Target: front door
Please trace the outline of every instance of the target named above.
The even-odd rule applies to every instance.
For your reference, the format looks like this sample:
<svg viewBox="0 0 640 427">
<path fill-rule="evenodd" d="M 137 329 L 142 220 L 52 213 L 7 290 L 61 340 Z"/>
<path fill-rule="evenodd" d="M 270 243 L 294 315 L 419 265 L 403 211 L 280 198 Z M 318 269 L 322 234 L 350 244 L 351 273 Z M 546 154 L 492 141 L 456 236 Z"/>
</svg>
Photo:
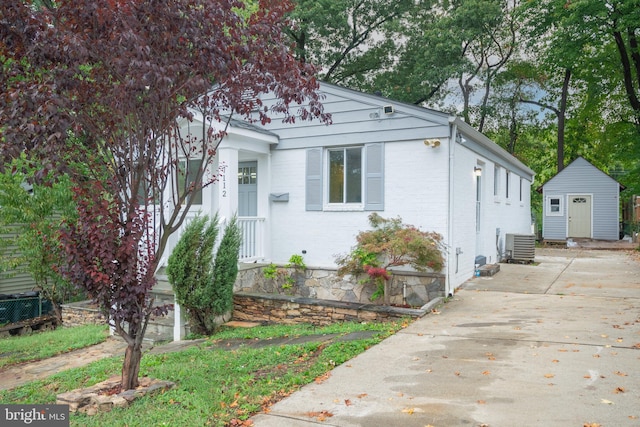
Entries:
<svg viewBox="0 0 640 427">
<path fill-rule="evenodd" d="M 257 161 L 253 161 L 249 162 L 240 162 L 238 165 L 238 217 L 253 217 L 257 216 Z"/>
<path fill-rule="evenodd" d="M 569 195 L 568 200 L 568 237 L 583 238 L 591 238 L 591 227 L 592 217 L 591 219 L 592 202 L 591 195 Z"/>
</svg>

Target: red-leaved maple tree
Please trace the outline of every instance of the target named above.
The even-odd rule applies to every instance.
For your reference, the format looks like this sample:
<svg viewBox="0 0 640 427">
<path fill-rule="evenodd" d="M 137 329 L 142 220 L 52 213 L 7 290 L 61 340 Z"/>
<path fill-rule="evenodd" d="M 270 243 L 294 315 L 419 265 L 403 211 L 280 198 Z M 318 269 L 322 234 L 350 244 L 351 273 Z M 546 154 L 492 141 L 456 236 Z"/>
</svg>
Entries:
<svg viewBox="0 0 640 427">
<path fill-rule="evenodd" d="M 267 123 L 276 114 L 286 122 L 317 118 L 325 123 L 331 120 L 322 110 L 312 65 L 297 63 L 283 33 L 291 3 L 280 0 L 239 1 L 233 0 L 39 0 L 0 1 L 0 156 L 5 160 L 24 153 L 45 165 L 39 177 L 52 169 L 72 176 L 80 221 L 63 229 L 62 238 L 69 258 L 62 270 L 98 303 L 114 329 L 128 343 L 122 373 L 122 387 L 127 390 L 137 386 L 142 343 L 149 315 L 165 313 L 168 307 L 155 307 L 148 293 L 155 283 L 154 276 L 170 235 L 179 229 L 191 204 L 190 194 L 215 181 L 215 176 L 206 178 L 205 170 L 212 162 L 231 116 Z M 207 123 L 199 134 L 184 132 L 185 125 L 197 115 Z M 269 92 L 280 101 L 263 106 L 258 95 Z M 180 167 L 182 159 L 199 160 L 186 163 L 190 171 Z M 182 172 L 193 179 L 179 179 Z"/>
</svg>

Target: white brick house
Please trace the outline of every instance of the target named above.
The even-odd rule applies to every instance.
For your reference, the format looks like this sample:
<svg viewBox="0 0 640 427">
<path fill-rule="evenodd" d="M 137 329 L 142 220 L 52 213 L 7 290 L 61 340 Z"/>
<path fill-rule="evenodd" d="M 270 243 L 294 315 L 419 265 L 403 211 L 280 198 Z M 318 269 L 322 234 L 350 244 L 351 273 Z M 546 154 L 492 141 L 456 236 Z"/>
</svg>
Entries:
<svg viewBox="0 0 640 427">
<path fill-rule="evenodd" d="M 325 111 L 332 114 L 332 125 L 325 125 L 317 121 L 285 124 L 276 117 L 265 126 L 234 121 L 219 150 L 216 167 L 224 166 L 220 182 L 204 189 L 201 203 L 192 209 L 210 213 L 217 211 L 224 217 L 239 215 L 245 239 L 241 253 L 242 260 L 286 263 L 292 254 L 303 254 L 307 267 L 335 267 L 335 255 L 347 253 L 354 244 L 357 233 L 369 228 L 367 217 L 373 210 L 386 218 L 400 216 L 405 223 L 442 234 L 446 248 L 446 292 L 450 293 L 473 275 L 476 256 L 481 255 L 490 263 L 499 261 L 506 233 L 531 233 L 530 189 L 535 172 L 455 116 L 323 83 L 321 87 Z M 170 245 L 174 244 L 179 236 L 173 236 Z"/>
</svg>

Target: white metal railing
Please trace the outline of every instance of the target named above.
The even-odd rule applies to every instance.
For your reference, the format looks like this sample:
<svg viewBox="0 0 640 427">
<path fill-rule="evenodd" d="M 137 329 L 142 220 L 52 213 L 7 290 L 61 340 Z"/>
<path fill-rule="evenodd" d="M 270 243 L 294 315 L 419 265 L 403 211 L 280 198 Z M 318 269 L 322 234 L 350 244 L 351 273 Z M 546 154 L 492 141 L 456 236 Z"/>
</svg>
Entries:
<svg viewBox="0 0 640 427">
<path fill-rule="evenodd" d="M 244 262 L 253 261 L 264 257 L 264 229 L 265 219 L 260 217 L 238 217 L 238 224 L 241 231 L 242 241 L 239 252 L 239 261 Z"/>
</svg>

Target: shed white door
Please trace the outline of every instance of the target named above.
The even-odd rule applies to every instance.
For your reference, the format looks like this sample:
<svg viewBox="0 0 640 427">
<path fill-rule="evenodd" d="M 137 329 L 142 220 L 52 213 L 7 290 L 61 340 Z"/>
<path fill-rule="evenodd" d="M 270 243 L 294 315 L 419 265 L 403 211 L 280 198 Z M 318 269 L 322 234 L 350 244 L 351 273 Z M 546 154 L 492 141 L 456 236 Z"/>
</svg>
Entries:
<svg viewBox="0 0 640 427">
<path fill-rule="evenodd" d="M 249 216 L 247 217 L 257 216 L 257 162 L 253 161 L 254 162 L 243 162 L 239 163 L 238 172 L 238 216 L 242 217 Z"/>
<path fill-rule="evenodd" d="M 591 195 L 570 195 L 568 198 L 568 237 L 583 238 L 591 238 L 591 216 L 592 204 Z"/>
</svg>

